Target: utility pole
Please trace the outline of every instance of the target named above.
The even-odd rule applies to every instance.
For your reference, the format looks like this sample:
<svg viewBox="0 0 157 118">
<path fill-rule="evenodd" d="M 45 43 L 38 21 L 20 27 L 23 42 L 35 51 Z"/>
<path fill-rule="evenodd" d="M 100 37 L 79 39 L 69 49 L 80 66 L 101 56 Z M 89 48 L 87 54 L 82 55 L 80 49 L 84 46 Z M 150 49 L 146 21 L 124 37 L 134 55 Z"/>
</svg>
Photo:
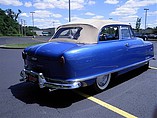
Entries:
<svg viewBox="0 0 157 118">
<path fill-rule="evenodd" d="M 147 27 L 147 11 L 150 10 L 146 8 L 144 9 L 145 11 L 145 31 Z"/>
<path fill-rule="evenodd" d="M 26 21 L 24 19 L 24 36 L 26 36 Z"/>
<path fill-rule="evenodd" d="M 34 37 L 34 18 L 33 14 L 36 12 L 29 12 L 32 14 L 32 19 L 33 29 L 32 27 L 33 39 Z"/>
<path fill-rule="evenodd" d="M 23 20 L 21 18 L 21 33 L 23 37 Z"/>
<path fill-rule="evenodd" d="M 69 1 L 69 22 L 71 22 L 71 9 L 70 0 Z"/>
<path fill-rule="evenodd" d="M 21 34 L 20 23 L 20 18 L 18 16 L 18 22 L 19 34 Z"/>
</svg>

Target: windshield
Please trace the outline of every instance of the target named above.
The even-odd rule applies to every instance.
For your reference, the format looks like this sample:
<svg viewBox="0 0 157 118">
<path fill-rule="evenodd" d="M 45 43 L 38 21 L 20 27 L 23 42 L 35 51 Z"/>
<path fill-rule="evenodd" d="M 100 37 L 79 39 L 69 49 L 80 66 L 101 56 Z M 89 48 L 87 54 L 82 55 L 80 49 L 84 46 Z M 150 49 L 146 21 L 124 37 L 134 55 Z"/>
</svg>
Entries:
<svg viewBox="0 0 157 118">
<path fill-rule="evenodd" d="M 65 28 L 60 28 L 56 33 L 53 38 L 64 38 L 77 40 L 80 35 L 80 33 L 82 29 L 81 27 L 69 27 Z"/>
</svg>

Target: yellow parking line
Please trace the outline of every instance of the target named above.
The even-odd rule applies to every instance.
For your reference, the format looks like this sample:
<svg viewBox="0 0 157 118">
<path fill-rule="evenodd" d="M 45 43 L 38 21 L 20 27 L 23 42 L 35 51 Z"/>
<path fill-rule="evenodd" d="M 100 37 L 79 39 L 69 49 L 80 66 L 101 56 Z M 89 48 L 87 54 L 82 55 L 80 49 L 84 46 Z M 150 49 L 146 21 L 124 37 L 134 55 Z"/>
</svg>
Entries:
<svg viewBox="0 0 157 118">
<path fill-rule="evenodd" d="M 77 91 L 75 91 L 75 92 L 84 97 L 102 106 L 114 112 L 115 112 L 120 115 L 127 118 L 139 118 L 125 111 L 120 109 L 105 102 L 94 97 L 88 95 L 84 93 Z"/>
<path fill-rule="evenodd" d="M 153 67 L 149 66 L 150 69 L 154 69 L 157 70 L 157 67 Z"/>
</svg>

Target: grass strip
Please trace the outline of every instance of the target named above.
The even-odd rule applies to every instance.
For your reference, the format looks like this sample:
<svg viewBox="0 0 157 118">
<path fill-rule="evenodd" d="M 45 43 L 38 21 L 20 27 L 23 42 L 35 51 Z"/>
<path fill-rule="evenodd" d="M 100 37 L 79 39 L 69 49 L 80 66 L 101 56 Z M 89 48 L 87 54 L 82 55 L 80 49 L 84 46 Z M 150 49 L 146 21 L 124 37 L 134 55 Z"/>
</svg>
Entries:
<svg viewBox="0 0 157 118">
<path fill-rule="evenodd" d="M 17 44 L 10 44 L 0 45 L 0 48 L 8 48 L 17 49 L 21 49 L 26 48 L 26 47 L 35 45 L 43 43 L 44 42 L 37 42 L 33 43 L 29 43 Z"/>
</svg>

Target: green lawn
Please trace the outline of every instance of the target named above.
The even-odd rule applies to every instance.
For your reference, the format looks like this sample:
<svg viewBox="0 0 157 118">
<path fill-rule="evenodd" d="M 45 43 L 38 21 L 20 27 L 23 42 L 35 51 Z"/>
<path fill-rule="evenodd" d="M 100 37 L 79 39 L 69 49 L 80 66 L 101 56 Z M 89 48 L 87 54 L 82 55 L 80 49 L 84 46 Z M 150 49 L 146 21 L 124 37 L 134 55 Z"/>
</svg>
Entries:
<svg viewBox="0 0 157 118">
<path fill-rule="evenodd" d="M 18 48 L 16 49 L 22 49 L 27 47 L 30 46 L 43 43 L 44 42 L 37 42 L 35 43 L 31 43 L 17 44 L 10 44 L 0 45 L 0 48 L 16 48 L 14 49 Z"/>
</svg>

